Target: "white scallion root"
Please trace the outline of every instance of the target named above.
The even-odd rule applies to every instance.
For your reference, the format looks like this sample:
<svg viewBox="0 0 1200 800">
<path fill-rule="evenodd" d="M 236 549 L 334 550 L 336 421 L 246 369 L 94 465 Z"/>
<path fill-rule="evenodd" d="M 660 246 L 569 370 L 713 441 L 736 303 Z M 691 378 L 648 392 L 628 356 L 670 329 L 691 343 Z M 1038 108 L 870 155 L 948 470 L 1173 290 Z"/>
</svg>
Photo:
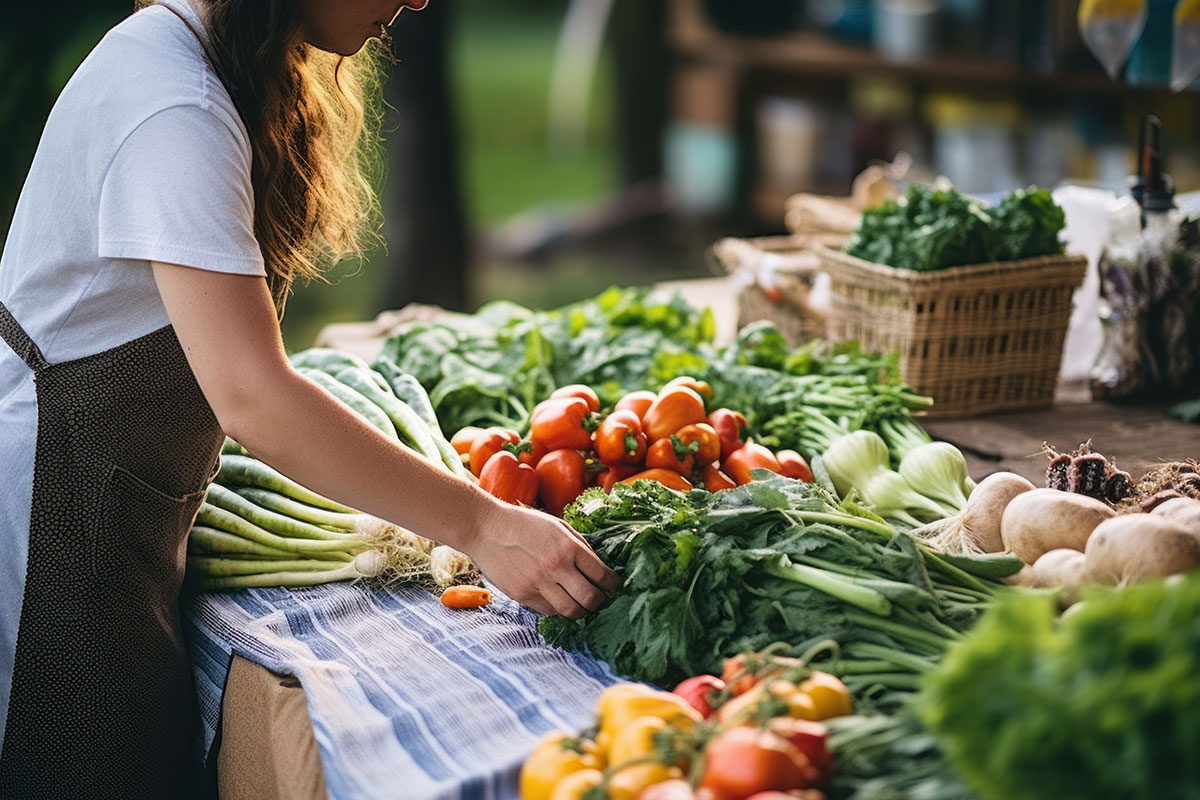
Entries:
<svg viewBox="0 0 1200 800">
<path fill-rule="evenodd" d="M 466 555 L 448 546 L 442 545 L 434 548 L 429 556 L 430 570 L 434 581 L 438 586 L 445 587 L 471 582 L 469 579 L 477 575 L 477 569 Z"/>
</svg>

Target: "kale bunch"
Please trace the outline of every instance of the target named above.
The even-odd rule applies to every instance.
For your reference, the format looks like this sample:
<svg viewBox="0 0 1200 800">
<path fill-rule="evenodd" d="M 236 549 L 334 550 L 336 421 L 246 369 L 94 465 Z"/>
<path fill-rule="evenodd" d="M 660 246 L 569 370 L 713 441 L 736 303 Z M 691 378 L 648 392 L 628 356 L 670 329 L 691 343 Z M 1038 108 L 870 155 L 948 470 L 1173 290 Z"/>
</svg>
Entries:
<svg viewBox="0 0 1200 800">
<path fill-rule="evenodd" d="M 949 187 L 937 188 L 912 183 L 904 197 L 863 212 L 861 224 L 845 248 L 847 253 L 856 257 L 897 268 L 919 271 L 932 271 L 956 266 L 1022 259 L 1062 253 L 1064 248 L 1058 237 L 1065 226 L 1065 215 L 1048 190 L 1032 187 L 1011 193 L 996 209 L 989 209 L 980 201 Z"/>
</svg>

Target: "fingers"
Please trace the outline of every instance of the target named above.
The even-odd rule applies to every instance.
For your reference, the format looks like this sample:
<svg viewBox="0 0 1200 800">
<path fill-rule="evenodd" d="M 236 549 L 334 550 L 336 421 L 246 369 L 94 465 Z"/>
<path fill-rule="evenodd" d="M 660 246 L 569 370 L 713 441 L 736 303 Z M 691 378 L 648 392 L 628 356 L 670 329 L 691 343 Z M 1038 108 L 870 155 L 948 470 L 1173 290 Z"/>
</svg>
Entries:
<svg viewBox="0 0 1200 800">
<path fill-rule="evenodd" d="M 587 579 L 581 572 L 573 571 L 571 574 L 559 578 L 559 585 L 581 606 L 588 612 L 595 611 L 603 605 L 607 598 L 604 592 Z"/>
<path fill-rule="evenodd" d="M 522 602 L 523 605 L 545 616 L 552 616 L 557 613 L 553 606 L 539 596 L 535 596 Z"/>
<path fill-rule="evenodd" d="M 620 589 L 621 582 L 620 577 L 603 563 L 601 559 L 588 546 L 586 549 L 577 551 L 575 558 L 575 567 L 593 584 L 606 592 L 613 593 Z"/>
<path fill-rule="evenodd" d="M 541 587 L 542 597 L 554 606 L 554 612 L 571 619 L 578 619 L 586 615 L 587 610 L 557 583 L 547 583 Z"/>
</svg>

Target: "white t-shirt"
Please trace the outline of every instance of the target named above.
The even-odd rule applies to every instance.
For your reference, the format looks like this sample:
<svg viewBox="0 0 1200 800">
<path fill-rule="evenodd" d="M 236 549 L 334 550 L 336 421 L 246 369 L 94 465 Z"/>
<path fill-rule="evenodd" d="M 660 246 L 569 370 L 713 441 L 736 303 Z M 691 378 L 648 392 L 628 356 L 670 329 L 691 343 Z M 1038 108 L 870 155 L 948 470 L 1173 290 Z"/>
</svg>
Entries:
<svg viewBox="0 0 1200 800">
<path fill-rule="evenodd" d="M 0 259 L 0 299 L 53 364 L 108 350 L 170 324 L 148 264 L 153 260 L 226 273 L 265 276 L 262 255 L 253 234 L 253 196 L 250 177 L 251 147 L 244 126 L 194 34 L 170 9 L 152 6 L 134 14 L 109 31 L 69 80 L 48 118 Z M 26 570 L 37 413 L 31 370 L 0 340 L 0 744 L 10 691 L 15 645 Z M 201 21 L 186 0 L 161 0 L 187 17 L 198 34 L 205 35 Z"/>
</svg>

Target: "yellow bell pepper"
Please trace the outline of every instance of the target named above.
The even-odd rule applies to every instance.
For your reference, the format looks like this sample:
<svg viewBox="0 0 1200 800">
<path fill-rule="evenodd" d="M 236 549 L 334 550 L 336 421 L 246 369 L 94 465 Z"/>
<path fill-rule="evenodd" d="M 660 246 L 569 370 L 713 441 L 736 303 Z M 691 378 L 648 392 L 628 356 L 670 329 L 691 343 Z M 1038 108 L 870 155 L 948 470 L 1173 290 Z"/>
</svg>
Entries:
<svg viewBox="0 0 1200 800">
<path fill-rule="evenodd" d="M 667 781 L 683 777 L 683 771 L 679 768 L 650 763 L 630 767 L 619 771 L 608 780 L 607 791 L 609 800 L 636 800 L 645 788 Z"/>
<path fill-rule="evenodd" d="M 815 721 L 819 719 L 819 710 L 813 698 L 791 681 L 780 679 L 776 679 L 767 684 L 769 693 L 786 703 L 787 709 L 786 716 L 804 720 Z"/>
<path fill-rule="evenodd" d="M 701 715 L 684 699 L 676 695 L 635 684 L 623 684 L 606 689 L 597 700 L 597 712 L 599 719 L 599 731 L 596 737 L 596 742 L 601 751 L 607 753 L 619 732 L 631 722 L 641 717 L 649 716 L 656 717 L 678 727 L 688 729 L 695 723 L 701 721 Z"/>
<path fill-rule="evenodd" d="M 818 715 L 816 720 L 824 720 L 834 717 L 850 715 L 853 710 L 851 695 L 844 683 L 829 673 L 814 671 L 811 676 L 799 685 L 798 689 L 812 698 Z"/>
<path fill-rule="evenodd" d="M 523 800 L 549 800 L 553 789 L 565 776 L 585 770 L 600 770 L 606 765 L 595 743 L 560 732 L 546 734 L 539 742 L 522 767 L 520 774 L 520 795 Z"/>
<path fill-rule="evenodd" d="M 555 784 L 547 800 L 581 800 L 588 791 L 600 785 L 604 779 L 603 773 L 596 769 L 586 769 L 567 775 Z"/>
<path fill-rule="evenodd" d="M 667 730 L 671 727 L 666 721 L 658 717 L 644 716 L 632 721 L 616 733 L 608 751 L 609 763 L 617 766 L 634 759 L 655 753 L 654 733 Z"/>
</svg>

